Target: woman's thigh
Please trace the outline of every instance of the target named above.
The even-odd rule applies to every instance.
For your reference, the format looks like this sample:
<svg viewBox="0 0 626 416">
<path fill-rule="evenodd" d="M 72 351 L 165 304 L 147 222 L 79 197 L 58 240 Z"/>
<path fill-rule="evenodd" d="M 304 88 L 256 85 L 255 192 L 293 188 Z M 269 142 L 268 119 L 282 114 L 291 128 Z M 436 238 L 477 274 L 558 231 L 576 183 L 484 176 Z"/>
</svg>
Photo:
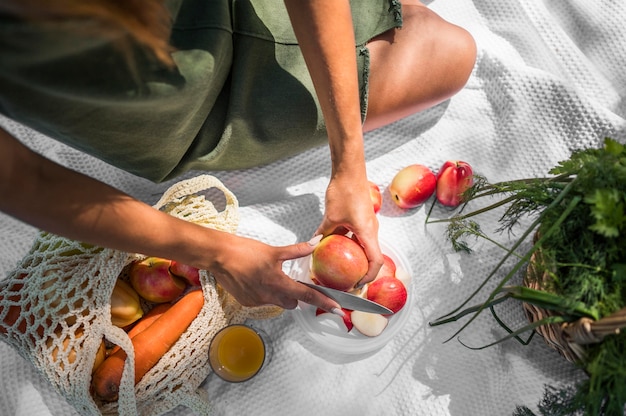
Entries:
<svg viewBox="0 0 626 416">
<path fill-rule="evenodd" d="M 375 38 L 369 43 L 370 61 L 369 93 L 367 118 L 364 127 L 366 131 L 374 129 L 435 105 L 451 97 L 465 85 L 473 68 L 476 57 L 476 47 L 473 37 L 464 29 L 449 23 L 426 7 L 416 2 L 403 2 L 403 28 L 389 31 Z"/>
</svg>

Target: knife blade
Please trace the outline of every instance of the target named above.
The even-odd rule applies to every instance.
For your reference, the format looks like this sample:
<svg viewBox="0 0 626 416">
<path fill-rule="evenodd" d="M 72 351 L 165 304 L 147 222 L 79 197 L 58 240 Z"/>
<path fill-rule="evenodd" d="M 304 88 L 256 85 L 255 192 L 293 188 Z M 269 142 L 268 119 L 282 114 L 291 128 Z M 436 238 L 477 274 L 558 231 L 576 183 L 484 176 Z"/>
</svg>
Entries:
<svg viewBox="0 0 626 416">
<path fill-rule="evenodd" d="M 389 309 L 377 303 L 350 293 L 310 283 L 299 281 L 301 283 L 309 287 L 318 291 L 334 300 L 342 306 L 343 308 L 351 310 L 358 310 L 366 312 L 382 314 L 392 314 L 393 312 Z"/>
</svg>

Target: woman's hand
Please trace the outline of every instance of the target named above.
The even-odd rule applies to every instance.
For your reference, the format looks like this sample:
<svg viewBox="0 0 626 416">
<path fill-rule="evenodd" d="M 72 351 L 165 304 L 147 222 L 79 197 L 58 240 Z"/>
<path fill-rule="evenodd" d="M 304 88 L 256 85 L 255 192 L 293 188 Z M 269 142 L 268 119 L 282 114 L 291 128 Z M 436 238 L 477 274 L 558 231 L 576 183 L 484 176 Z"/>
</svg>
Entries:
<svg viewBox="0 0 626 416">
<path fill-rule="evenodd" d="M 354 234 L 364 249 L 369 261 L 368 273 L 361 279 L 360 284 L 368 283 L 375 278 L 383 262 L 378 240 L 378 223 L 369 194 L 369 184 L 366 178 L 360 177 L 351 177 L 347 175 L 334 175 L 326 191 L 325 206 L 325 214 L 323 220 L 316 233 L 324 235 L 335 233 L 343 233 L 350 231 Z"/>
<path fill-rule="evenodd" d="M 317 291 L 299 283 L 287 276 L 282 270 L 283 262 L 309 255 L 314 249 L 319 239 L 313 239 L 309 242 L 304 242 L 282 247 L 274 247 L 255 240 L 228 234 L 220 242 L 221 250 L 213 258 L 212 264 L 208 268 L 219 284 L 232 295 L 243 305 L 250 306 L 272 304 L 288 309 L 296 308 L 299 300 L 321 308 L 330 312 L 340 309 L 340 305 Z"/>
</svg>

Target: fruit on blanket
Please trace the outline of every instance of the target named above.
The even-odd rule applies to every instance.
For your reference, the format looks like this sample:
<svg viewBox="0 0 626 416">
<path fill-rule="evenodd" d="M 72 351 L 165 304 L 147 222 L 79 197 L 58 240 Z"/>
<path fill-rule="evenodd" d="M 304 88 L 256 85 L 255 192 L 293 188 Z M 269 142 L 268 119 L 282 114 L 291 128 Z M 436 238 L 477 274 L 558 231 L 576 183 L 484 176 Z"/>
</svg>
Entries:
<svg viewBox="0 0 626 416">
<path fill-rule="evenodd" d="M 383 264 L 381 268 L 375 278 L 375 280 L 387 276 L 395 276 L 396 271 L 397 267 L 394 261 L 387 255 L 383 253 Z"/>
<path fill-rule="evenodd" d="M 457 161 L 446 161 L 437 174 L 436 199 L 443 205 L 453 207 L 458 206 L 463 200 L 463 193 L 473 185 L 473 170 L 467 162 L 455 160 Z"/>
<path fill-rule="evenodd" d="M 352 239 L 343 235 L 337 234 L 332 234 L 322 239 L 315 249 L 312 254 L 311 272 L 316 282 L 323 286 L 329 287 L 335 289 L 345 291 L 352 289 L 366 273 L 368 269 L 368 260 L 362 247 Z"/>
<path fill-rule="evenodd" d="M 135 385 L 139 382 L 143 377 L 179 339 L 202 309 L 204 302 L 204 295 L 201 289 L 196 289 L 187 293 L 175 303 L 154 322 L 147 328 L 131 339 L 135 356 Z M 93 375 L 91 384 L 94 395 L 104 401 L 117 401 L 122 374 L 125 365 L 126 355 L 124 349 L 119 349 L 114 353 L 108 356 L 96 370 Z"/>
<path fill-rule="evenodd" d="M 132 286 L 142 298 L 151 302 L 158 303 L 169 302 L 175 299 L 181 295 L 186 287 L 186 283 L 179 278 L 171 274 L 169 270 L 171 264 L 170 260 L 154 257 L 148 257 L 142 260 L 138 260 L 132 263 L 129 270 L 129 279 Z"/>
<path fill-rule="evenodd" d="M 111 320 L 114 325 L 123 328 L 139 320 L 143 315 L 143 310 L 142 310 L 138 293 L 128 284 L 128 283 L 118 278 L 113 290 L 110 303 L 111 307 Z"/>
<path fill-rule="evenodd" d="M 426 166 L 419 164 L 414 164 L 401 169 L 394 177 L 389 186 L 389 191 L 393 200 L 399 208 L 408 209 L 419 206 L 431 197 L 435 190 L 437 181 L 433 172 Z"/>
<path fill-rule="evenodd" d="M 200 286 L 200 276 L 199 269 L 193 266 L 182 263 L 172 259 L 169 271 L 174 275 L 185 280 L 189 285 L 194 286 Z"/>
<path fill-rule="evenodd" d="M 384 331 L 388 324 L 388 318 L 380 314 L 354 310 L 351 315 L 352 322 L 355 328 L 364 335 L 370 337 L 375 337 L 379 335 Z"/>
<path fill-rule="evenodd" d="M 388 308 L 394 313 L 398 312 L 406 303 L 408 293 L 403 283 L 395 277 L 389 276 L 385 276 L 370 283 L 367 288 L 367 299 L 380 304 Z"/>
<path fill-rule="evenodd" d="M 370 198 L 372 202 L 373 208 L 375 213 L 378 213 L 380 211 L 382 204 L 382 194 L 379 187 L 375 182 L 369 181 L 369 186 Z"/>
</svg>

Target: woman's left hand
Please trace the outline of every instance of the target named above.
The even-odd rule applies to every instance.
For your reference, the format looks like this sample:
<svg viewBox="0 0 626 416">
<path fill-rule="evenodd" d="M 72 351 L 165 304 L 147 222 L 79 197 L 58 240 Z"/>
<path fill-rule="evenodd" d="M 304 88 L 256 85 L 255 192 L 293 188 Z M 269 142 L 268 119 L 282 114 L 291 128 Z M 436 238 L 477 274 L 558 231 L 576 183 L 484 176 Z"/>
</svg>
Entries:
<svg viewBox="0 0 626 416">
<path fill-rule="evenodd" d="M 369 270 L 360 283 L 372 281 L 381 267 L 383 260 L 378 241 L 378 223 L 371 203 L 365 166 L 357 61 L 355 51 L 356 42 L 349 0 L 312 0 L 306 1 L 284 0 L 304 58 L 310 73 L 321 107 L 328 136 L 332 165 L 332 174 L 326 193 L 325 216 L 316 234 L 326 235 L 344 230 L 353 232 L 363 247 L 369 260 Z"/>
</svg>

